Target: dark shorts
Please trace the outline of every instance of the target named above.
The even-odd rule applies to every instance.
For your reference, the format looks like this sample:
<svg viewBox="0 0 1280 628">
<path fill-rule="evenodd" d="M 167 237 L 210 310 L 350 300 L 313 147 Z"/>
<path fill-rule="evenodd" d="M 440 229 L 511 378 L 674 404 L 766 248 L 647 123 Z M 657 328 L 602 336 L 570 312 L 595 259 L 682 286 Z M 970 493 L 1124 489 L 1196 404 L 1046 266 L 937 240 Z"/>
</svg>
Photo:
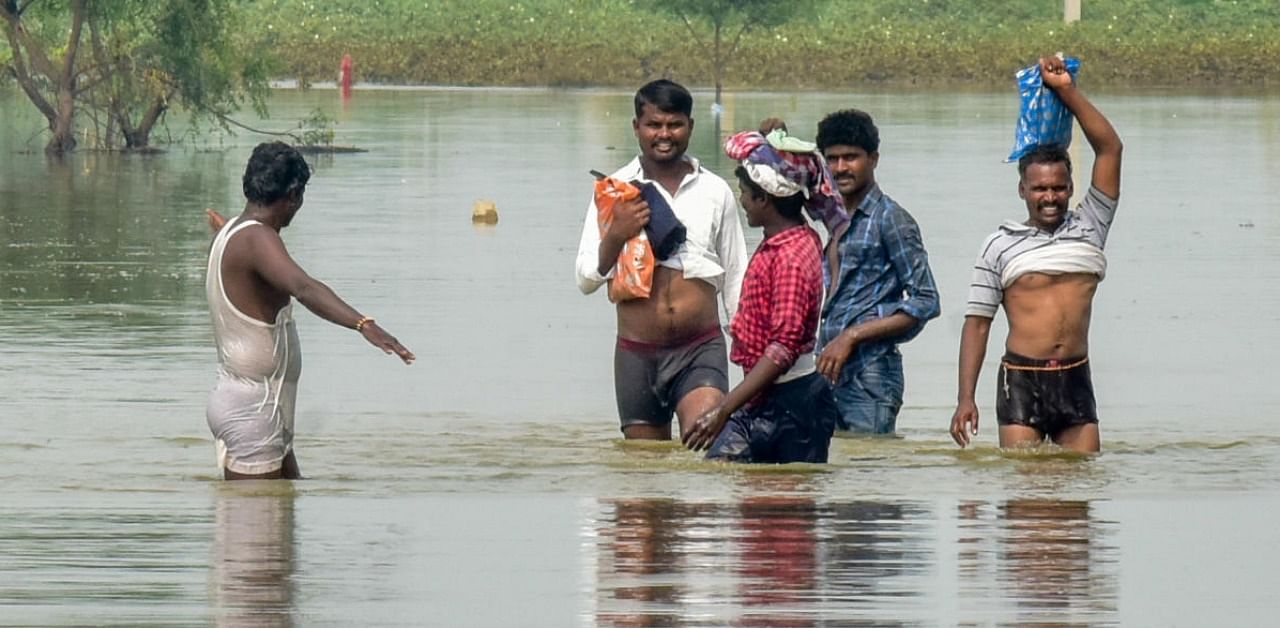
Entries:
<svg viewBox="0 0 1280 628">
<path fill-rule="evenodd" d="M 669 424 L 679 401 L 692 390 L 703 387 L 713 387 L 725 393 L 728 389 L 726 342 L 717 327 L 708 331 L 682 345 L 671 347 L 646 344 L 619 338 L 615 350 L 614 376 L 617 405 L 622 428 L 637 424 L 664 425 Z"/>
<path fill-rule="evenodd" d="M 1097 422 L 1096 404 L 1087 357 L 1058 360 L 1038 360 L 1007 353 L 1002 360 L 997 385 L 997 420 L 999 425 L 1019 425 L 1033 428 L 1052 437 L 1066 428 Z"/>
<path fill-rule="evenodd" d="M 749 463 L 827 462 L 829 446 L 839 414 L 831 387 L 826 379 L 816 372 L 785 383 L 775 385 L 766 392 L 766 397 L 758 404 L 740 409 L 732 415 L 708 451 L 707 458 Z"/>
</svg>

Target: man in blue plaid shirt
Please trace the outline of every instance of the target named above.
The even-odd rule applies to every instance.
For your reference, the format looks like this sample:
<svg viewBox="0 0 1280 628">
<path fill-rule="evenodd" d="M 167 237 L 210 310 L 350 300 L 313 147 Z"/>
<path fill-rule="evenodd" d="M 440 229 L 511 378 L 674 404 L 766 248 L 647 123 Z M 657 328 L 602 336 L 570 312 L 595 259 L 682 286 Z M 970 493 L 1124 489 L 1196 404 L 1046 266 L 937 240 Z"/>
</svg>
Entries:
<svg viewBox="0 0 1280 628">
<path fill-rule="evenodd" d="M 840 415 L 837 430 L 856 433 L 893 434 L 904 391 L 902 358 L 897 346 L 917 336 L 928 320 L 940 315 L 939 298 L 918 225 L 909 213 L 880 190 L 873 175 L 878 162 L 879 132 L 869 114 L 852 109 L 831 113 L 818 124 L 817 144 L 830 166 L 852 223 L 829 252 L 827 298 L 822 309 L 818 343 L 818 370 L 833 383 Z"/>
</svg>

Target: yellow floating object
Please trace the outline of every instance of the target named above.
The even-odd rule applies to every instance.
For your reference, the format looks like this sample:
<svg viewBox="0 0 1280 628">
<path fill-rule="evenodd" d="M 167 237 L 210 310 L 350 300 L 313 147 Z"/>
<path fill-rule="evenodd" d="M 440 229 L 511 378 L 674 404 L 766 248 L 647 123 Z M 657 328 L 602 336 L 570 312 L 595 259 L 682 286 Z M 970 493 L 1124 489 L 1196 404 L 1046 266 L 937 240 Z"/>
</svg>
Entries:
<svg viewBox="0 0 1280 628">
<path fill-rule="evenodd" d="M 487 200 L 478 200 L 473 204 L 472 222 L 477 223 L 496 224 L 498 221 L 498 214 L 495 202 Z"/>
</svg>

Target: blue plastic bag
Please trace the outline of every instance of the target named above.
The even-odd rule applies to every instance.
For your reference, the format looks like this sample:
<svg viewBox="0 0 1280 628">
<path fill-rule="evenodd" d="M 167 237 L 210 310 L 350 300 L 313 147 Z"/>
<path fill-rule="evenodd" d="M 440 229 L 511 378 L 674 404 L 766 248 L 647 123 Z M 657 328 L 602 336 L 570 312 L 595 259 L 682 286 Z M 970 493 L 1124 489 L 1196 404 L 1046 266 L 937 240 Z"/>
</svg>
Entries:
<svg viewBox="0 0 1280 628">
<path fill-rule="evenodd" d="M 1065 148 L 1071 143 L 1073 117 L 1053 91 L 1043 86 L 1039 63 L 1018 71 L 1016 76 L 1021 102 L 1020 112 L 1015 131 L 1015 147 L 1005 162 L 1014 162 L 1037 146 L 1043 144 L 1058 144 Z M 1077 58 L 1064 58 L 1064 64 L 1073 81 L 1077 78 L 1080 62 Z"/>
</svg>

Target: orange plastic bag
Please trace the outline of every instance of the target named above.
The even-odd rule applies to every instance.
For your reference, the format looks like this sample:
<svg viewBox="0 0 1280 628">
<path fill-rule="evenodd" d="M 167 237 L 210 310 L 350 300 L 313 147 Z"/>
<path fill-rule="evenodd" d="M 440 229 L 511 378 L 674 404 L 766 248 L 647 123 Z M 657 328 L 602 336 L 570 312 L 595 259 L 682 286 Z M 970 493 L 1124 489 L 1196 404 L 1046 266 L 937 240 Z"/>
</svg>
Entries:
<svg viewBox="0 0 1280 628">
<path fill-rule="evenodd" d="M 650 297 L 655 264 L 654 251 L 644 231 L 627 241 L 619 255 L 614 276 L 609 282 L 608 297 L 614 303 L 631 299 Z M 641 194 L 639 189 L 626 182 L 604 176 L 595 182 L 595 202 L 598 212 L 598 225 L 602 238 L 612 223 L 614 209 L 619 203 L 637 198 Z"/>
</svg>

